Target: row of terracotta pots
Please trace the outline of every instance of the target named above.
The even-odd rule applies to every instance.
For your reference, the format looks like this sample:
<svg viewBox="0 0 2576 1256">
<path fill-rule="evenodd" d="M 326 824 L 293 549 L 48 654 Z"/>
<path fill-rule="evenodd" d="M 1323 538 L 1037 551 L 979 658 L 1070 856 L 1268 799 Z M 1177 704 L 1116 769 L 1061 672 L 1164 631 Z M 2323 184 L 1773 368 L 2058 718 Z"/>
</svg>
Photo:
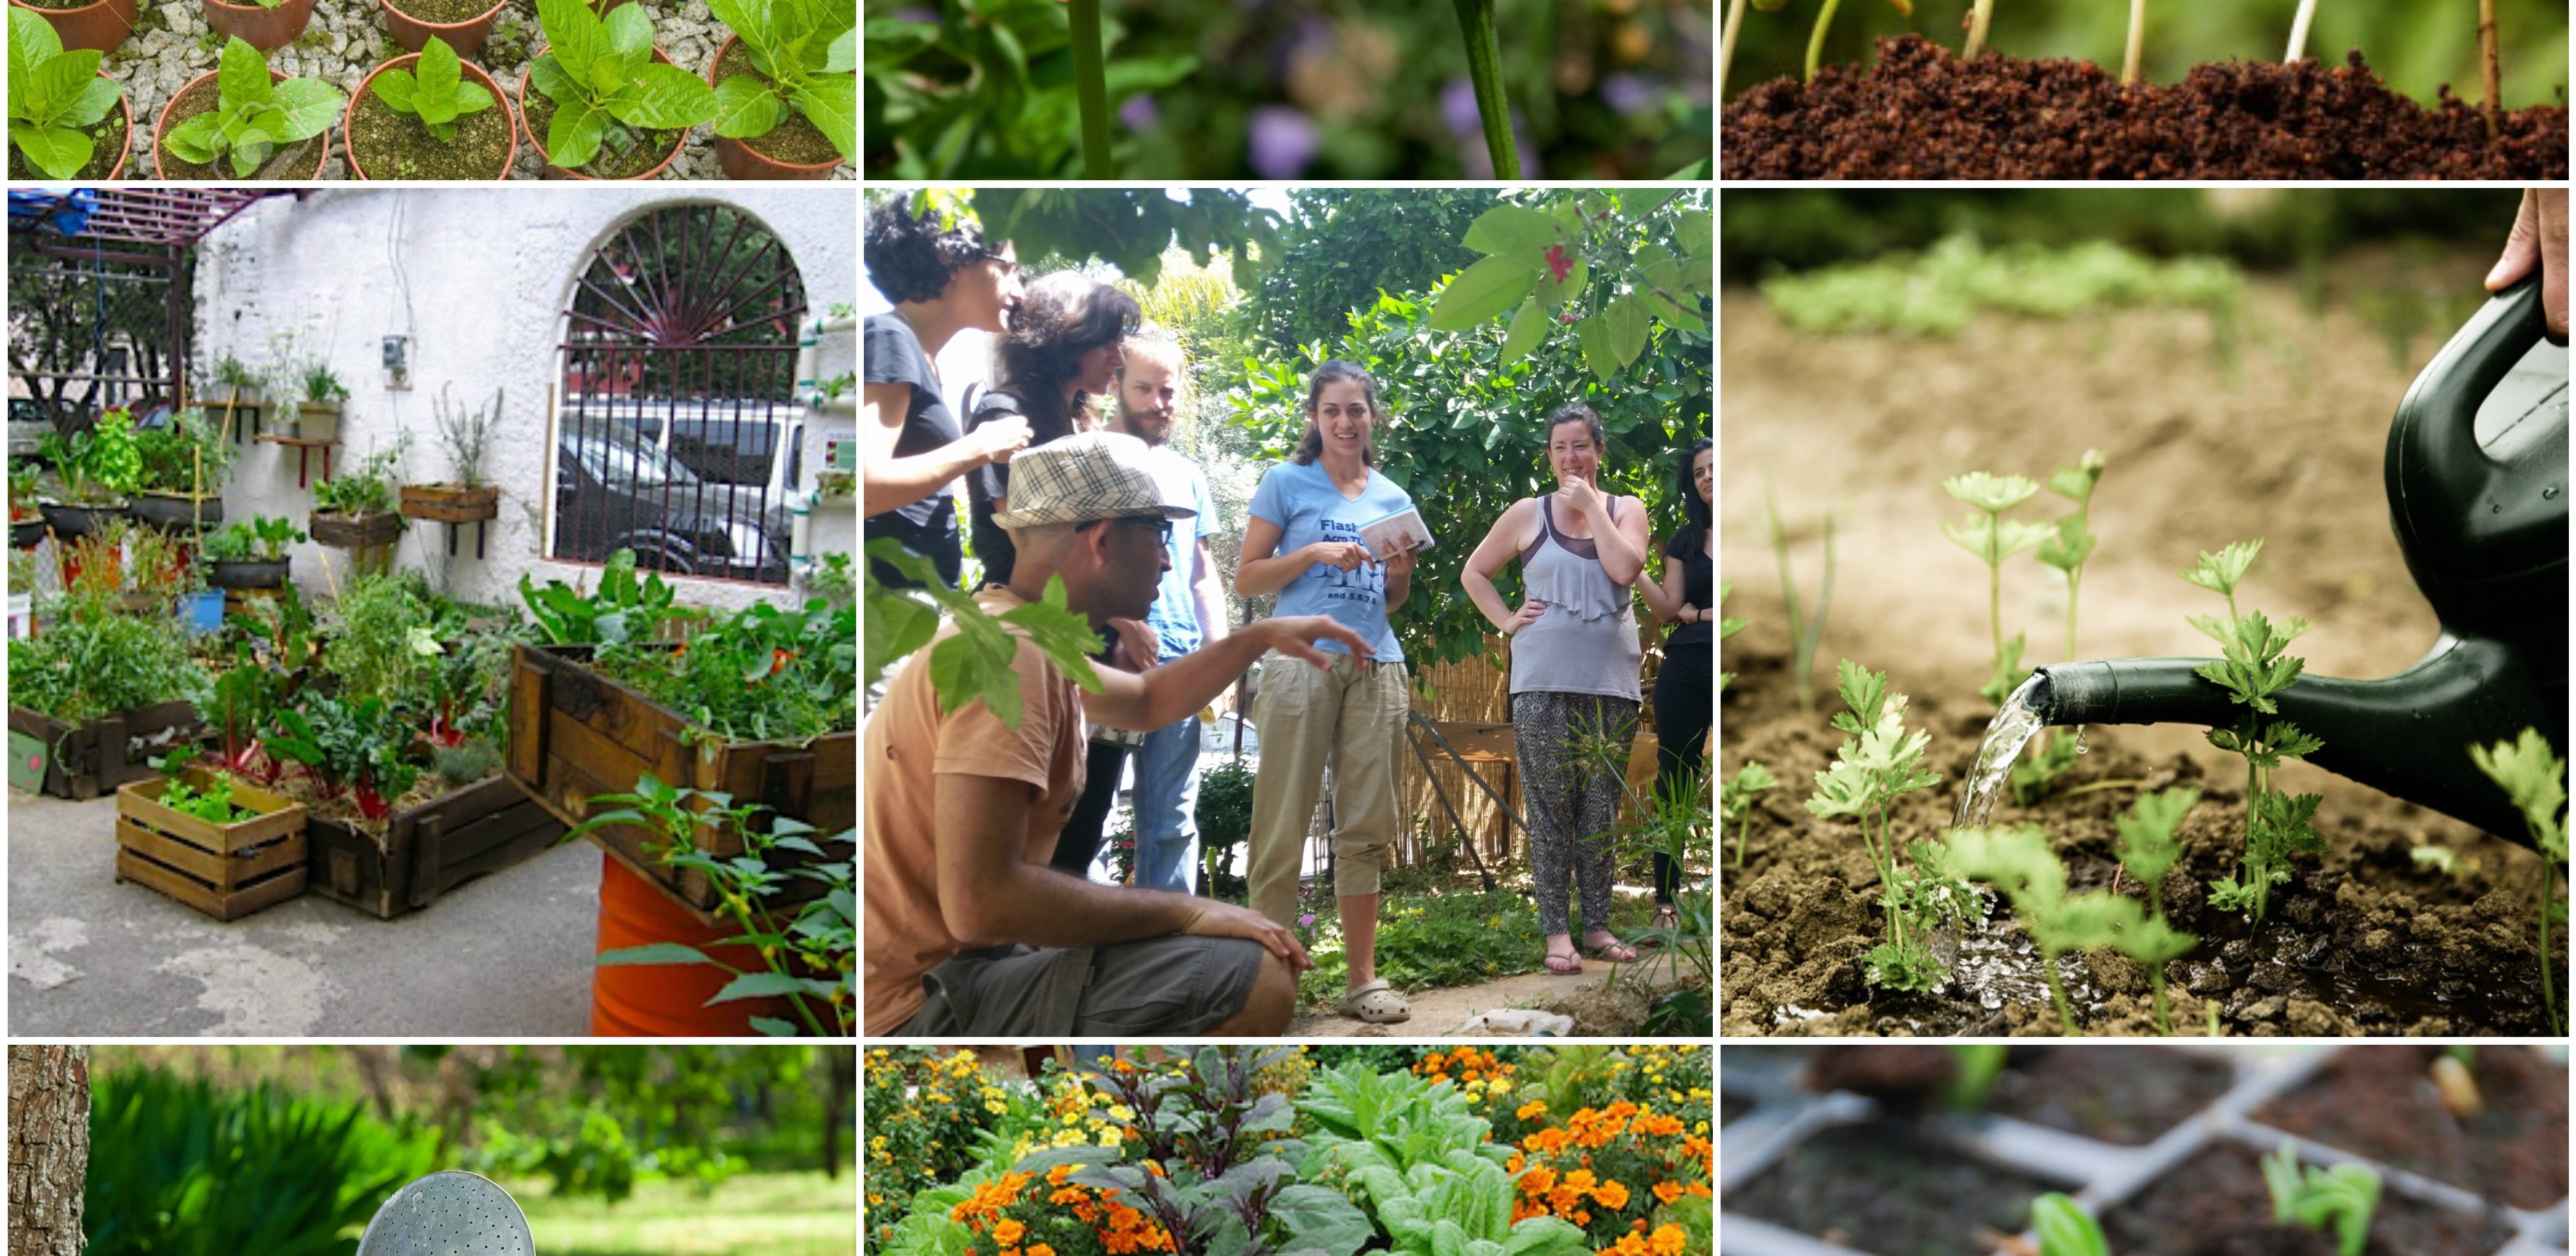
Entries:
<svg viewBox="0 0 2576 1256">
<path fill-rule="evenodd" d="M 315 0 L 285 0 L 274 8 L 225 0 L 202 0 L 206 23 L 217 35 L 242 38 L 263 52 L 273 51 L 297 39 L 310 21 Z M 131 34 L 138 20 L 138 0 L 98 0 L 72 9 L 46 9 L 11 0 L 12 5 L 37 13 L 51 23 L 66 49 L 113 51 Z M 487 12 L 467 21 L 443 24 L 421 21 L 404 14 L 388 0 L 377 0 L 396 43 L 417 53 L 432 35 L 446 40 L 461 56 L 470 57 L 479 51 L 506 0 L 497 0 Z M 628 0 L 609 0 L 608 9 Z"/>
</svg>

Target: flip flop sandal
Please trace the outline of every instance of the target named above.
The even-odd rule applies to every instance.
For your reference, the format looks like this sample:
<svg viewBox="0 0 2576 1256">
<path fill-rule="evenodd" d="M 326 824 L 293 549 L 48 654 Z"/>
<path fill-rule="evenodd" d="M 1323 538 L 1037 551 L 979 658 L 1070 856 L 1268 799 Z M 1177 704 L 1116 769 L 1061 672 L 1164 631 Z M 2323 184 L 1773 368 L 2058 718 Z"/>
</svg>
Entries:
<svg viewBox="0 0 2576 1256">
<path fill-rule="evenodd" d="M 1584 953 L 1592 958 L 1614 963 L 1632 963 L 1638 958 L 1635 948 L 1614 941 L 1600 946 L 1584 948 Z"/>
<path fill-rule="evenodd" d="M 1397 994 L 1387 980 L 1380 977 L 1348 992 L 1336 1007 L 1340 1014 L 1374 1024 L 1396 1023 L 1410 1019 L 1410 1005 Z"/>
<path fill-rule="evenodd" d="M 1543 957 L 1543 963 L 1549 972 L 1565 975 L 1575 975 L 1584 971 L 1580 954 L 1560 955 L 1552 952 Z"/>
</svg>

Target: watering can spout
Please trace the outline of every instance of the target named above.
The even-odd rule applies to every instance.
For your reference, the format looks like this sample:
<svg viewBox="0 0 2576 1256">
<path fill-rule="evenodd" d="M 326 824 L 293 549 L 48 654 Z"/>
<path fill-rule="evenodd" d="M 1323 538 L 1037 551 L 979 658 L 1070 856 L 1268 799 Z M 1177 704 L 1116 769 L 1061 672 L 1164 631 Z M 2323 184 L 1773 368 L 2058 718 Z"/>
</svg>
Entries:
<svg viewBox="0 0 2576 1256">
<path fill-rule="evenodd" d="M 2476 769 L 2467 747 L 2514 738 L 2524 727 L 2538 728 L 2557 747 L 2565 747 L 2567 698 L 2564 675 L 2550 681 L 2532 673 L 2520 653 L 2492 640 L 2445 635 L 2426 656 L 2396 676 L 2368 681 L 2308 675 L 2273 696 L 2279 715 L 2325 743 L 2305 760 L 2364 784 L 2523 844 L 2531 843 L 2523 821 L 2500 787 Z M 2177 723 L 2214 727 L 2237 724 L 2246 712 L 2220 687 L 2195 672 L 2205 658 L 2135 658 L 2047 665 L 2026 700 L 2049 723 L 2055 725 Z"/>
</svg>

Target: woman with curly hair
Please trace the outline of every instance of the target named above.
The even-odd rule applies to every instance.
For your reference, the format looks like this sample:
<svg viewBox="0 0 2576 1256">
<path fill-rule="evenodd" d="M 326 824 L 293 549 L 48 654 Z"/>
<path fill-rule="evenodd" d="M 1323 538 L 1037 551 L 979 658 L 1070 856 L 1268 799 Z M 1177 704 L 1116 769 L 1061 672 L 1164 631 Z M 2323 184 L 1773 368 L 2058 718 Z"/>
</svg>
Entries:
<svg viewBox="0 0 2576 1256">
<path fill-rule="evenodd" d="M 1008 241 L 991 246 L 971 220 L 944 227 L 936 211 L 916 211 L 910 195 L 898 194 L 877 202 L 868 212 L 863 252 L 869 280 L 893 305 L 892 311 L 868 315 L 864 323 L 863 366 L 865 539 L 891 538 L 934 563 L 944 582 L 956 584 L 963 564 L 952 484 L 960 475 L 1003 459 L 1029 442 L 1026 422 L 995 423 L 966 434 L 945 402 L 935 367 L 936 354 L 961 330 L 1002 331 L 1020 299 L 1019 269 Z M 883 563 L 872 563 L 873 574 L 887 587 L 909 587 L 917 583 Z"/>
<path fill-rule="evenodd" d="M 1025 446 L 1041 445 L 1088 429 L 1092 399 L 1112 396 L 1118 372 L 1124 362 L 1124 340 L 1138 329 L 1142 310 L 1126 292 L 1071 271 L 1059 271 L 1030 282 L 1006 331 L 996 344 L 994 384 L 973 401 L 966 428 L 970 436 L 996 424 L 1026 432 Z M 1016 552 L 1007 533 L 992 523 L 995 514 L 1008 509 L 1007 458 L 973 469 L 968 478 L 972 542 L 987 584 L 1009 584 Z"/>
</svg>

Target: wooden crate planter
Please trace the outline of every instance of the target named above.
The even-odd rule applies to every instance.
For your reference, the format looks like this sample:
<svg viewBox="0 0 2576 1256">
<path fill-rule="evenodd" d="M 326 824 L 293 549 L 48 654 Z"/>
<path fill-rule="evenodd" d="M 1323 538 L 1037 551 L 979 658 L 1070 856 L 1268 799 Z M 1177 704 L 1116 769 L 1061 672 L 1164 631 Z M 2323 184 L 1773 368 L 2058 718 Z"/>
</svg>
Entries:
<svg viewBox="0 0 2576 1256">
<path fill-rule="evenodd" d="M 683 717 L 589 667 L 590 646 L 519 646 L 514 649 L 510 681 L 508 777 L 570 825 L 588 818 L 592 795 L 630 792 L 646 771 L 668 783 L 730 794 L 739 803 L 757 802 L 815 827 L 818 842 L 834 860 L 850 856 L 853 844 L 826 840 L 855 826 L 857 734 L 840 731 L 804 744 L 707 740 L 692 746 Z M 610 826 L 588 835 L 696 913 L 711 918 L 718 900 L 703 874 L 660 866 L 648 853 L 655 835 L 635 826 Z M 795 878 L 783 902 L 818 897 L 823 887 L 809 878 Z M 701 844 L 718 857 L 740 854 L 739 842 L 702 833 Z"/>
<path fill-rule="evenodd" d="M 76 726 L 14 705 L 9 710 L 9 724 L 12 761 L 9 777 L 13 786 L 75 801 L 98 797 L 128 783 L 156 776 L 148 761 L 156 751 L 131 745 L 138 740 L 163 748 L 194 740 L 202 730 L 197 710 L 188 702 L 172 702 L 121 712 Z"/>
<path fill-rule="evenodd" d="M 430 484 L 426 485 L 405 485 L 400 488 L 401 514 L 413 519 L 454 524 L 491 520 L 497 517 L 500 489 L 492 484 L 469 489 L 455 484 Z"/>
<path fill-rule="evenodd" d="M 254 786 L 235 782 L 232 792 L 237 803 L 260 813 L 252 819 L 228 825 L 215 825 L 164 806 L 158 800 L 168 787 L 167 778 L 127 784 L 118 789 L 116 880 L 142 884 L 221 920 L 230 921 L 292 898 L 306 889 L 306 809 L 299 804 Z M 203 788 L 211 778 L 193 769 L 186 774 L 191 784 Z"/>
<path fill-rule="evenodd" d="M 309 517 L 307 531 L 313 541 L 321 545 L 349 549 L 363 549 L 394 544 L 400 538 L 403 517 L 394 511 L 354 515 L 313 511 Z"/>
<path fill-rule="evenodd" d="M 504 777 L 496 776 L 391 816 L 381 838 L 342 821 L 316 815 L 309 822 L 311 888 L 322 895 L 388 920 L 425 907 L 470 879 L 511 866 L 555 844 L 566 830 L 564 823 Z"/>
</svg>

